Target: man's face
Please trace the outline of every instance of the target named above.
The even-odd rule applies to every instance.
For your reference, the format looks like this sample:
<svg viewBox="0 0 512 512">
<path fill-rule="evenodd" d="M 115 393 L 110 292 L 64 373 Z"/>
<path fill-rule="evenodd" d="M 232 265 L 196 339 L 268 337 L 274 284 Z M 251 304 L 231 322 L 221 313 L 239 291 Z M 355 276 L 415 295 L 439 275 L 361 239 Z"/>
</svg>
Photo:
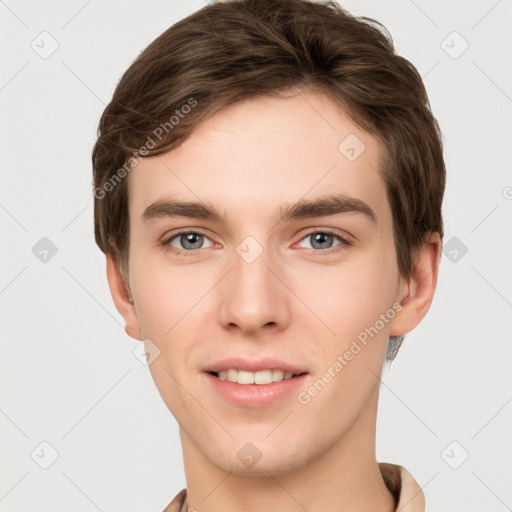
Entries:
<svg viewBox="0 0 512 512">
<path fill-rule="evenodd" d="M 226 108 L 201 124 L 182 146 L 160 156 L 142 160 L 129 176 L 129 211 L 130 221 L 129 282 L 137 317 L 137 330 L 151 353 L 155 344 L 161 352 L 149 368 L 163 399 L 180 425 L 185 456 L 204 457 L 224 470 L 247 474 L 280 473 L 306 465 L 349 438 L 357 445 L 357 436 L 368 436 L 374 428 L 379 381 L 395 304 L 402 290 L 397 267 L 391 213 L 380 172 L 378 140 L 355 126 L 329 98 L 312 92 L 283 99 L 257 98 Z M 283 383 L 245 385 L 222 380 L 209 371 L 261 363 L 263 359 L 275 360 L 261 364 L 271 370 L 287 366 L 305 374 Z M 365 203 L 375 213 L 375 221 L 362 211 L 304 213 L 298 217 L 289 213 L 291 204 L 343 195 Z M 224 220 L 176 215 L 167 215 L 173 208 L 165 201 L 207 203 Z M 279 221 L 279 216 L 287 207 L 289 215 Z"/>
</svg>

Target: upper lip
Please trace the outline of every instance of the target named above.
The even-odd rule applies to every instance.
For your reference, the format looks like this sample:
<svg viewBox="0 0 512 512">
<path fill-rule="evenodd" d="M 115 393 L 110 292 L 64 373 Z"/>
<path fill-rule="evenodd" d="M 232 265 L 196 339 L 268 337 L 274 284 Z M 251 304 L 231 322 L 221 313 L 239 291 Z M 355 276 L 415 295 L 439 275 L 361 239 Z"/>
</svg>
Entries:
<svg viewBox="0 0 512 512">
<path fill-rule="evenodd" d="M 211 364 L 204 368 L 204 372 L 218 372 L 222 370 L 234 369 L 255 372 L 270 369 L 280 369 L 286 372 L 290 372 L 294 374 L 308 373 L 305 369 L 277 359 L 267 358 L 255 360 L 251 360 L 240 358 L 228 358 Z"/>
</svg>

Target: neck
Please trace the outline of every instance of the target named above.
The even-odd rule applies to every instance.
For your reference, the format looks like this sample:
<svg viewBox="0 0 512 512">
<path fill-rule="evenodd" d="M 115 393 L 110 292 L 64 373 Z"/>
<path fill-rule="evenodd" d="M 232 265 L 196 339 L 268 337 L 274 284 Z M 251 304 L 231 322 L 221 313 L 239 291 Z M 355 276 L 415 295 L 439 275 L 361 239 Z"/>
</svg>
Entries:
<svg viewBox="0 0 512 512">
<path fill-rule="evenodd" d="M 184 431 L 180 430 L 183 448 L 184 462 L 187 485 L 187 501 L 185 511 L 192 507 L 201 512 L 254 512 L 264 510 L 270 512 L 286 510 L 292 512 L 321 512 L 339 510 L 354 512 L 358 511 L 393 512 L 396 506 L 395 500 L 385 484 L 375 457 L 375 431 L 378 390 L 349 429 L 334 445 L 326 446 L 324 452 L 311 462 L 291 471 L 255 476 L 243 475 L 221 469 L 203 456 Z"/>
</svg>

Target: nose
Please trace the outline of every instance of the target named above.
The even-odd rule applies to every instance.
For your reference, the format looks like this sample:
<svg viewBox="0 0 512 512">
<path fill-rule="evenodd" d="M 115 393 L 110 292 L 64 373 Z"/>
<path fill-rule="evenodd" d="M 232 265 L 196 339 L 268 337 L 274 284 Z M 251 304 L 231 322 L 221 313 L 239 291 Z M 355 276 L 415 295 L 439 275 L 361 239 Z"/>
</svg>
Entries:
<svg viewBox="0 0 512 512">
<path fill-rule="evenodd" d="M 224 328 L 232 330 L 238 329 L 245 334 L 256 334 L 261 328 L 277 330 L 283 329 L 288 325 L 290 316 L 290 297 L 292 293 L 286 286 L 286 277 L 279 271 L 280 265 L 273 262 L 267 250 L 263 251 L 253 262 L 243 253 L 234 252 L 232 260 L 232 269 L 220 284 L 221 304 L 219 310 L 219 320 Z"/>
</svg>

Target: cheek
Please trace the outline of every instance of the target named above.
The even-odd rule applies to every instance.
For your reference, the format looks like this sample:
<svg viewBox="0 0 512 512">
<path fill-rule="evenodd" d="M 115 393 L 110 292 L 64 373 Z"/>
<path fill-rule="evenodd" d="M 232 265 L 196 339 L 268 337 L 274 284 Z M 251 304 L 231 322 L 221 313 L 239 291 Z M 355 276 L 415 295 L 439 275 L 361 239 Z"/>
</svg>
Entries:
<svg viewBox="0 0 512 512">
<path fill-rule="evenodd" d="M 302 287 L 299 293 L 308 298 L 307 303 L 325 325 L 318 322 L 324 332 L 315 348 L 319 356 L 315 369 L 315 374 L 303 391 L 299 401 L 303 410 L 304 417 L 321 418 L 323 432 L 334 432 L 352 423 L 360 412 L 378 384 L 388 339 L 389 323 L 394 316 L 393 301 L 396 275 L 392 272 L 385 273 L 386 260 L 379 256 L 348 265 L 341 265 L 315 274 L 313 291 L 306 295 L 307 288 Z M 346 423 L 340 427 L 338 413 L 344 415 Z M 307 331 L 310 320 L 305 318 L 301 327 Z M 321 411 L 334 411 L 336 415 L 325 415 Z M 381 315 L 385 315 L 387 322 L 383 321 Z"/>
<path fill-rule="evenodd" d="M 130 284 L 136 307 L 137 315 L 143 336 L 149 338 L 162 339 L 172 332 L 173 327 L 186 311 L 185 307 L 189 301 L 187 291 L 190 287 L 179 271 L 165 268 L 156 264 L 147 256 L 139 255 L 135 252 L 130 261 Z"/>
<path fill-rule="evenodd" d="M 159 355 L 149 366 L 152 377 L 167 407 L 174 413 L 181 410 L 187 411 L 190 405 L 179 383 L 184 382 L 187 378 L 187 369 L 188 352 L 193 344 L 190 339 L 190 322 L 195 323 L 194 316 L 197 308 L 193 308 L 198 301 L 198 297 L 192 295 L 190 277 L 183 271 L 184 267 L 174 268 L 153 262 L 149 256 L 141 255 L 140 259 L 133 257 L 131 270 L 132 292 L 135 301 L 138 320 L 143 338 L 151 340 L 159 349 Z M 144 261 L 144 265 L 138 265 L 138 261 Z"/>
<path fill-rule="evenodd" d="M 295 276 L 289 274 L 294 283 L 292 287 L 308 306 L 318 319 L 318 326 L 323 327 L 328 334 L 327 339 L 333 339 L 335 344 L 351 339 L 364 329 L 373 325 L 392 305 L 397 283 L 398 275 L 393 266 L 389 264 L 389 257 L 383 257 L 378 251 L 368 252 L 342 262 L 336 266 L 317 266 L 313 271 L 311 266 L 301 269 L 295 269 Z"/>
<path fill-rule="evenodd" d="M 150 256 L 141 255 L 141 259 L 133 258 L 133 269 L 131 277 L 133 281 L 132 292 L 136 306 L 137 317 L 143 338 L 151 340 L 159 349 L 160 357 L 149 366 L 155 382 L 161 391 L 165 389 L 165 401 L 169 404 L 169 396 L 178 401 L 180 395 L 178 382 L 171 377 L 173 376 L 180 382 L 190 378 L 185 368 L 190 368 L 197 350 L 201 351 L 201 342 L 204 338 L 205 331 L 199 327 L 204 325 L 205 309 L 212 309 L 213 305 L 208 300 L 208 293 L 215 283 L 211 278 L 212 271 L 200 271 L 193 265 L 171 265 Z M 144 261 L 144 265 L 137 266 L 137 261 Z M 211 318 L 208 322 L 213 326 Z"/>
</svg>

